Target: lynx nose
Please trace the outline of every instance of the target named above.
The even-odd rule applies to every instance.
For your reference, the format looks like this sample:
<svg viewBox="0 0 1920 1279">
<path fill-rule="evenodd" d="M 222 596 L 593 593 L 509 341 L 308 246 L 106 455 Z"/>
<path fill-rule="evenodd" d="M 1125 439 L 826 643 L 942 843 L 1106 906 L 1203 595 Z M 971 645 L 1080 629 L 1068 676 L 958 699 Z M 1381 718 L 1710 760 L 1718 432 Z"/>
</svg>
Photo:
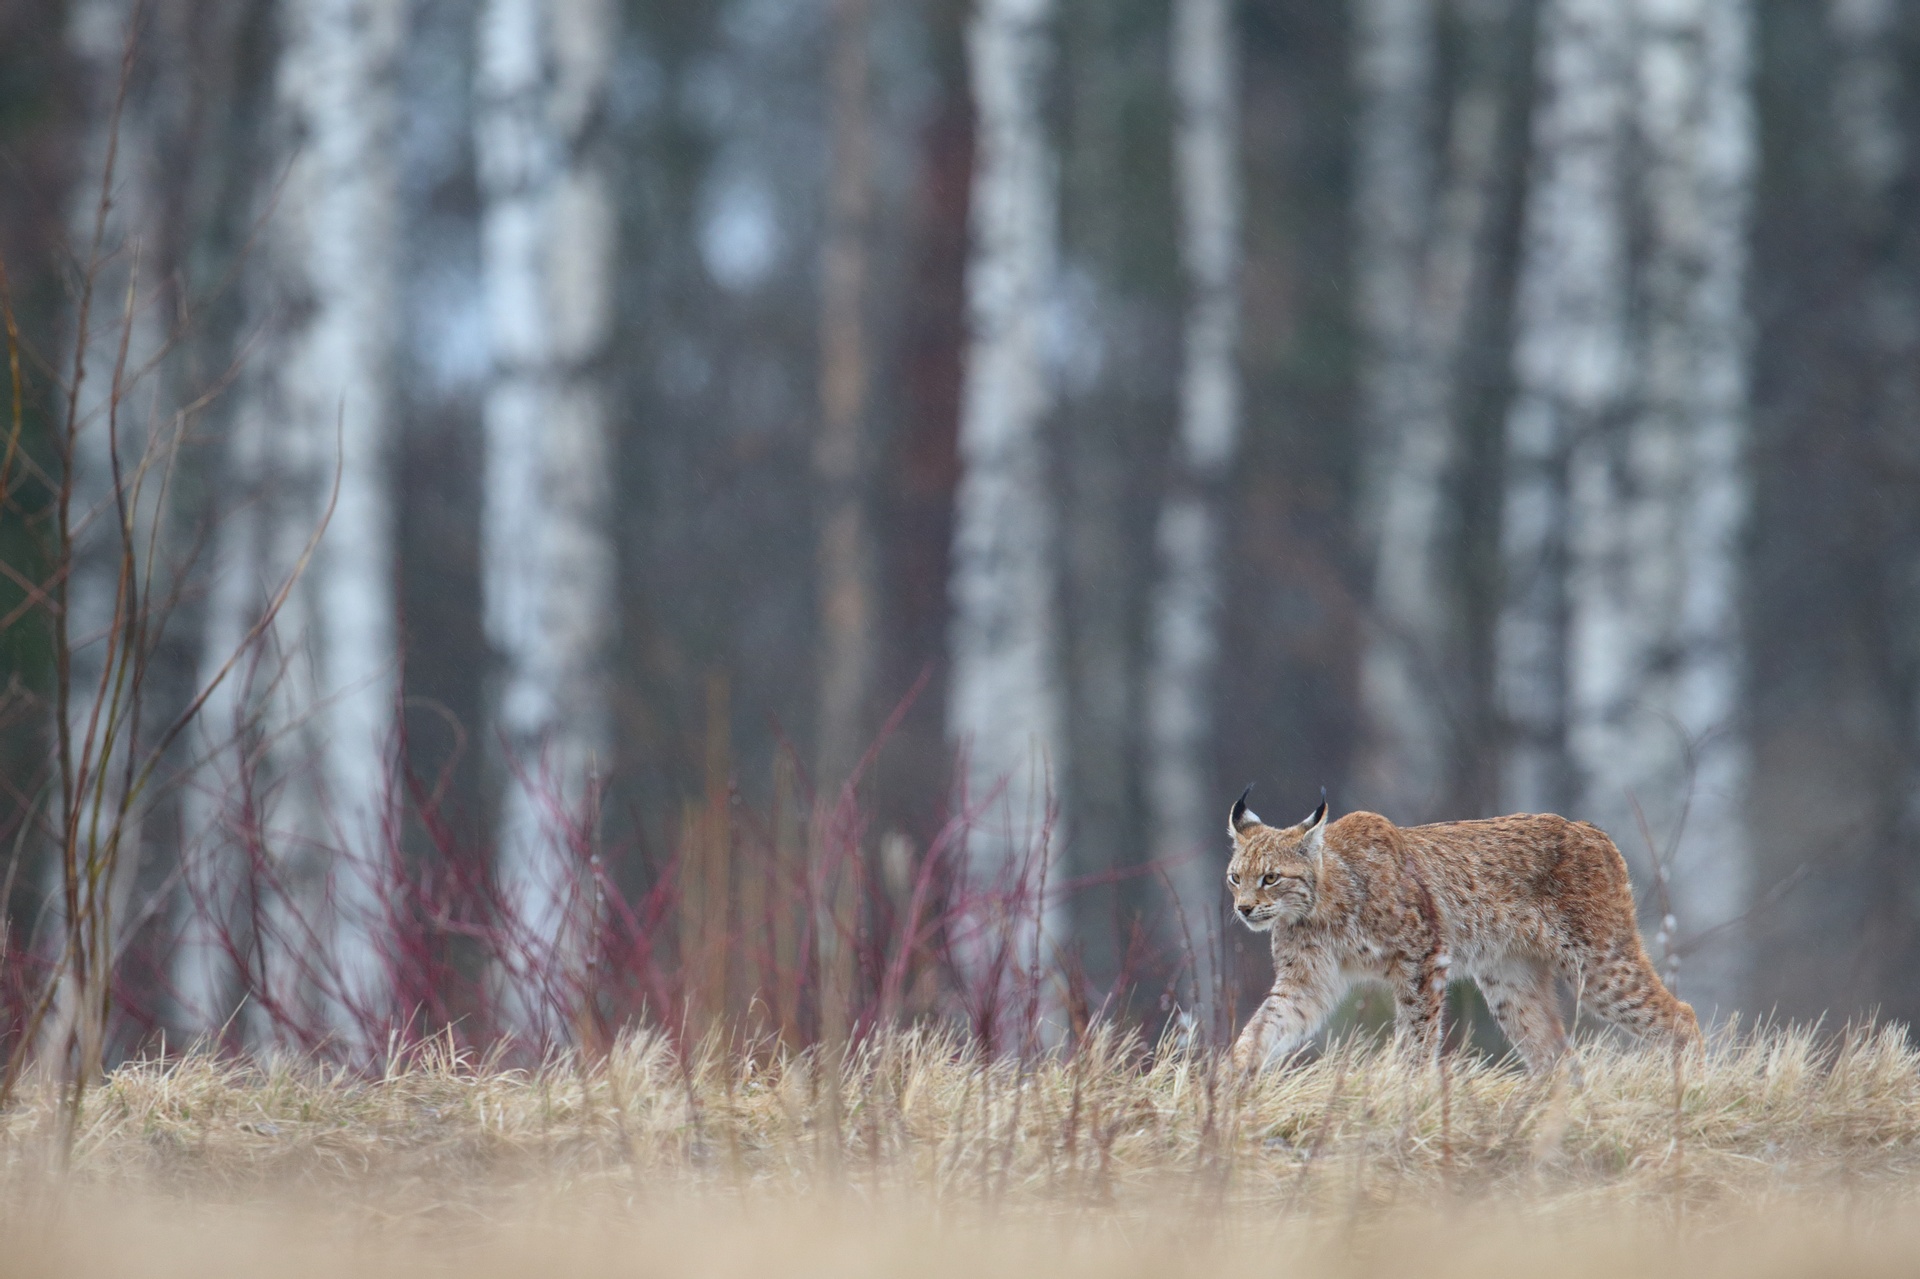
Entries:
<svg viewBox="0 0 1920 1279">
<path fill-rule="evenodd" d="M 1236 905 L 1237 911 L 1243 916 L 1249 917 L 1254 913 L 1255 905 L 1251 903 L 1240 903 Z"/>
</svg>

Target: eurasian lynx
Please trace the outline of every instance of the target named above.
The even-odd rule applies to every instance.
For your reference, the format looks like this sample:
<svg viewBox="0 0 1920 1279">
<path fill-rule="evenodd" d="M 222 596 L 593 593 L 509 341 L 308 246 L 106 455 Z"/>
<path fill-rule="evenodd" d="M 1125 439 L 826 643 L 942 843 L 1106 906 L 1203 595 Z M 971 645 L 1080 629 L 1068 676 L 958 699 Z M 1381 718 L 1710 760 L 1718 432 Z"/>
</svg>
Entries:
<svg viewBox="0 0 1920 1279">
<path fill-rule="evenodd" d="M 1229 818 L 1234 850 L 1227 875 L 1240 919 L 1256 931 L 1271 930 L 1275 985 L 1236 1041 L 1234 1060 L 1252 1069 L 1306 1041 L 1355 980 L 1381 978 L 1394 989 L 1398 1026 L 1412 1045 L 1431 1053 L 1448 976 L 1471 976 L 1530 1071 L 1550 1067 L 1567 1045 L 1554 983 L 1557 976 L 1581 990 L 1582 1005 L 1629 1032 L 1687 1045 L 1698 1041 L 1699 1027 L 1693 1009 L 1666 990 L 1639 941 L 1628 871 L 1615 845 L 1596 826 L 1551 815 L 1526 815 L 1401 828 L 1375 813 L 1354 812 L 1329 825 L 1325 802 L 1305 821 L 1285 829 L 1266 826 L 1241 796 Z"/>
</svg>

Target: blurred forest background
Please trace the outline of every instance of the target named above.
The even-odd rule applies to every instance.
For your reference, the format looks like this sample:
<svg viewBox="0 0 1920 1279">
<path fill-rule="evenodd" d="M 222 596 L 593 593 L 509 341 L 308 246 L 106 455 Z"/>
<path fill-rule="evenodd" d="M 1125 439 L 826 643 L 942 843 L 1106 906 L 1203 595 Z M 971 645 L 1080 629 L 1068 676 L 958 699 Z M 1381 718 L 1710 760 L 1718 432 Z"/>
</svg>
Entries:
<svg viewBox="0 0 1920 1279">
<path fill-rule="evenodd" d="M 384 1000 L 382 858 L 479 868 L 522 933 L 527 964 L 582 952 L 566 886 L 582 864 L 636 905 L 636 938 L 672 876 L 682 970 L 704 928 L 757 930 L 787 872 L 767 861 L 832 842 L 895 908 L 962 814 L 977 867 L 1046 865 L 1039 935 L 1098 991 L 1150 975 L 1184 1005 L 1265 983 L 1264 940 L 1223 933 L 1218 897 L 1227 808 L 1246 781 L 1270 821 L 1373 806 L 1402 824 L 1549 808 L 1601 823 L 1632 862 L 1654 957 L 1704 1009 L 1810 1017 L 1920 1008 L 1920 5 L 1876 0 L 7 0 L 0 4 L 0 253 L 19 336 L 0 543 L 8 1005 L 14 1035 L 73 1000 L 50 974 L 116 991 L 110 1050 L 215 1031 L 272 1039 L 236 1009 Z M 833 919 L 840 891 L 803 865 L 793 881 Z M 429 910 L 455 969 L 475 936 Z M 275 951 L 324 953 L 328 994 Z M 521 995 L 520 1025 L 558 1014 Z"/>
</svg>

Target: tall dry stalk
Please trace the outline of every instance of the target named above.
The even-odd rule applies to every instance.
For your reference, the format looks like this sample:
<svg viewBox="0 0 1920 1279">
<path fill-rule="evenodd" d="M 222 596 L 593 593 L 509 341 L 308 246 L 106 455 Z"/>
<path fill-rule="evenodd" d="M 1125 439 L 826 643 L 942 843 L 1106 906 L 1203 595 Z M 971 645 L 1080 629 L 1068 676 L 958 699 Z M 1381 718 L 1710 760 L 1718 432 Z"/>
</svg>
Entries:
<svg viewBox="0 0 1920 1279">
<path fill-rule="evenodd" d="M 134 910 L 130 898 L 142 821 L 176 781 L 170 754 L 219 689 L 239 678 L 310 562 L 340 497 L 340 470 L 336 464 L 315 519 L 253 625 L 234 636 L 231 648 L 211 654 L 183 700 L 156 716 L 155 666 L 185 589 L 192 552 L 170 539 L 169 524 L 181 443 L 196 419 L 232 385 L 238 365 L 220 370 L 177 404 L 136 389 L 154 383 L 207 306 L 231 288 L 268 211 L 246 237 L 235 263 L 202 298 L 172 298 L 166 331 L 135 339 L 162 311 L 157 293 L 144 290 L 142 225 L 121 226 L 117 209 L 123 123 L 141 44 L 143 4 L 127 10 L 113 90 L 102 127 L 97 192 L 77 259 L 69 354 L 50 372 L 60 392 L 52 411 L 48 465 L 36 465 L 25 448 L 24 342 L 0 266 L 0 310 L 4 310 L 12 390 L 8 443 L 0 468 L 0 510 L 28 529 L 36 581 L 22 565 L 0 565 L 28 597 L 1 625 L 13 626 L 35 613 L 45 621 L 51 652 L 51 779 L 46 809 L 18 838 L 43 840 L 59 882 L 50 916 L 60 925 L 55 952 L 27 985 L 24 1007 L 0 1071 L 0 1110 L 7 1108 L 35 1056 L 62 1087 L 65 1150 L 89 1089 L 102 1077 L 119 1000 L 115 982 L 130 936 L 166 904 L 159 897 Z M 106 600 L 75 608 L 72 585 L 84 554 L 87 573 L 111 582 Z M 22 490 L 31 479 L 51 498 L 47 513 L 32 517 Z"/>
<path fill-rule="evenodd" d="M 170 750 L 269 627 L 307 563 L 333 509 L 337 480 L 317 527 L 260 619 L 156 732 L 147 725 L 155 657 L 179 600 L 182 565 L 163 565 L 160 552 L 179 442 L 192 417 L 225 388 L 230 370 L 194 401 L 165 415 L 163 428 L 140 423 L 137 451 L 124 446 L 132 385 L 155 371 L 191 325 L 194 308 L 184 308 L 179 327 L 136 363 L 131 359 L 135 324 L 154 301 L 139 290 L 137 233 L 124 244 L 109 243 L 123 116 L 140 46 L 137 6 L 125 32 L 88 240 L 79 261 L 71 343 L 52 427 L 51 468 L 34 467 L 23 448 L 26 428 L 21 334 L 0 267 L 0 311 L 4 311 L 12 394 L 7 446 L 0 467 L 0 511 L 24 515 L 19 480 L 32 476 L 52 494 L 50 520 L 25 520 L 41 579 L 31 581 L 19 566 L 5 566 L 28 596 L 9 626 L 35 611 L 45 619 L 51 648 L 52 777 L 48 810 L 36 824 L 57 868 L 60 937 L 0 1072 L 0 1111 L 9 1105 L 36 1051 L 62 1086 L 61 1150 L 69 1150 L 86 1092 L 103 1074 L 115 998 L 114 975 L 130 924 L 120 889 L 131 877 L 132 833 L 171 777 L 164 771 Z M 93 536 L 95 522 L 110 522 L 114 585 L 108 617 L 98 633 L 81 633 L 71 602 L 71 584 L 82 538 Z M 128 283 L 115 311 L 112 368 L 104 372 L 93 365 L 103 275 L 123 254 Z M 75 498 L 83 432 L 105 431 L 106 493 L 84 510 Z M 75 652 L 94 643 L 104 646 L 96 680 L 84 686 L 75 678 Z M 88 379 L 105 376 L 106 388 L 96 405 L 87 395 Z M 68 1016 L 49 1022 L 62 998 L 71 1002 Z"/>
<path fill-rule="evenodd" d="M 146 370 L 128 365 L 133 333 L 146 299 L 138 293 L 140 241 L 109 245 L 121 126 L 137 55 L 138 7 L 127 22 L 104 134 L 105 143 L 76 296 L 72 353 L 52 434 L 52 496 L 52 527 L 28 521 L 44 580 L 28 589 L 47 621 L 52 656 L 53 802 L 45 824 L 59 874 L 60 949 L 0 1077 L 0 1106 L 4 1106 L 62 995 L 68 1007 L 53 1026 L 56 1043 L 45 1046 L 67 1086 L 68 1138 L 85 1089 L 101 1070 L 111 997 L 125 845 L 157 758 L 143 758 L 141 711 L 159 619 L 154 610 L 153 551 L 159 537 L 160 503 L 140 500 L 146 486 L 164 487 L 168 464 L 158 433 L 141 432 L 146 445 L 134 459 L 122 459 L 121 434 L 129 384 Z M 102 538 L 113 581 L 107 614 L 101 635 L 77 634 L 72 586 L 81 539 Z M 128 282 L 113 326 L 112 363 L 104 399 L 97 404 L 84 394 L 94 352 L 94 311 L 104 272 L 121 258 Z M 13 418 L 0 495 L 11 507 L 18 501 L 11 482 L 24 431 L 18 327 L 8 303 L 7 330 L 13 386 Z M 75 487 L 83 431 L 105 433 L 106 493 L 101 504 L 82 506 Z M 104 645 L 96 680 L 81 688 L 74 669 L 75 651 L 96 644 Z M 111 535 L 89 528 L 111 520 Z"/>
<path fill-rule="evenodd" d="M 820 361 L 820 422 L 813 453 L 813 471 L 823 496 L 818 535 L 820 658 L 815 776 L 824 794 L 837 790 L 858 762 L 866 737 L 870 679 L 876 653 L 876 552 L 866 496 L 872 449 L 867 422 L 871 378 L 866 319 L 869 239 L 874 234 L 869 70 L 870 0 L 834 0 L 831 11 L 832 41 L 829 70 L 831 150 L 825 243 L 821 266 Z"/>
</svg>

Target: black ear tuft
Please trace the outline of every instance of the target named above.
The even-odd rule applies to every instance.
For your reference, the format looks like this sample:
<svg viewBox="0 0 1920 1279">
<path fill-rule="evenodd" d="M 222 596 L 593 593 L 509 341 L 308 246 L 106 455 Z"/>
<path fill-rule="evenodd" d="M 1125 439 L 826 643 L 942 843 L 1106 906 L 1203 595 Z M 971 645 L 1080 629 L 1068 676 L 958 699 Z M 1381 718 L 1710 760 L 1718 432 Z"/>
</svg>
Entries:
<svg viewBox="0 0 1920 1279">
<path fill-rule="evenodd" d="M 1328 811 L 1328 805 L 1325 799 L 1323 789 L 1323 797 L 1321 802 L 1304 824 L 1309 831 L 1319 826 L 1325 821 Z"/>
<path fill-rule="evenodd" d="M 1246 800 L 1254 786 L 1250 783 L 1234 804 L 1230 816 L 1230 826 L 1236 832 L 1242 831 L 1251 826 L 1260 824 L 1260 818 L 1247 805 Z"/>
</svg>

